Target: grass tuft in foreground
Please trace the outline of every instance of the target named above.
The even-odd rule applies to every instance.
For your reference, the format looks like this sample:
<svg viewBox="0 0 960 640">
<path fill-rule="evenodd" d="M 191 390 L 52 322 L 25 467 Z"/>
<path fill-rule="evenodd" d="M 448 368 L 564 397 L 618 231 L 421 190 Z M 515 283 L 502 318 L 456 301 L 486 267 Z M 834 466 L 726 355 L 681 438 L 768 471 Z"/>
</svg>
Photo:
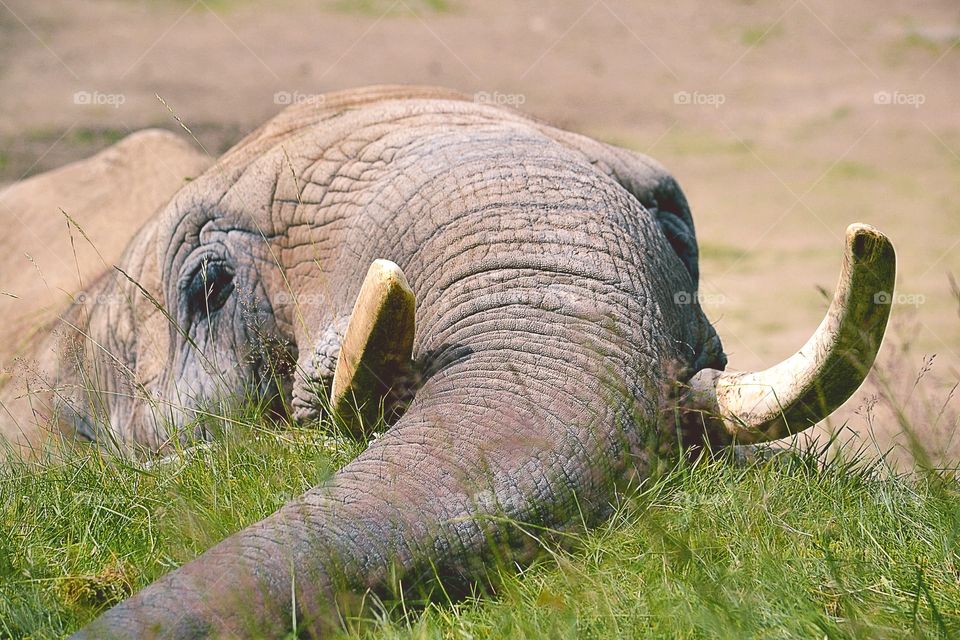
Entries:
<svg viewBox="0 0 960 640">
<path fill-rule="evenodd" d="M 879 476 L 879 468 L 836 460 L 823 465 L 817 455 L 806 453 L 743 466 L 717 461 L 679 468 L 626 497 L 609 524 L 580 538 L 572 550 L 554 552 L 519 578 L 506 578 L 496 599 L 477 599 L 452 606 L 431 605 L 405 617 L 393 613 L 365 625 L 367 635 L 390 638 L 634 638 L 953 638 L 960 633 L 960 486 L 941 475 L 918 478 Z"/>
<path fill-rule="evenodd" d="M 316 429 L 262 428 L 262 416 L 254 411 L 234 421 L 215 445 L 181 452 L 166 462 L 145 468 L 93 449 L 50 453 L 40 462 L 14 462 L 0 469 L 0 638 L 58 638 L 74 630 L 103 610 L 212 546 L 222 538 L 268 515 L 288 500 L 321 481 L 359 452 L 359 446 Z"/>
<path fill-rule="evenodd" d="M 814 454 L 797 454 L 742 466 L 723 460 L 685 464 L 621 497 L 614 517 L 602 528 L 576 538 L 567 550 L 549 549 L 540 562 L 517 577 L 506 571 L 494 595 L 455 603 L 377 602 L 365 619 L 349 620 L 352 635 L 393 638 L 647 637 L 652 638 L 930 638 L 960 636 L 960 487 L 942 474 L 898 478 L 839 459 L 823 464 Z M 0 473 L 0 637 L 60 638 L 99 612 L 320 481 L 358 452 L 358 446 L 316 429 L 263 429 L 254 415 L 233 428 L 216 444 L 144 470 L 88 450 L 11 466 Z"/>
</svg>

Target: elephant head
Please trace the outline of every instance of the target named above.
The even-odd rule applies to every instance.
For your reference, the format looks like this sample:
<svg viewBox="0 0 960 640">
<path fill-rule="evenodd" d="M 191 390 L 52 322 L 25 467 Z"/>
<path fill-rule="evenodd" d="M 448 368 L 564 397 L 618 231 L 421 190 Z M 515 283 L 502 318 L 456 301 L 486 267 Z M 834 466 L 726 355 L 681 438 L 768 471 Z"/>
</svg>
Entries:
<svg viewBox="0 0 960 640">
<path fill-rule="evenodd" d="M 398 386 L 406 397 L 388 431 L 331 479 L 105 613 L 77 637 L 281 636 L 296 618 L 301 632 L 318 638 L 334 627 L 345 596 L 438 577 L 449 592 L 479 579 L 492 553 L 523 562 L 532 552 L 517 522 L 560 530 L 606 517 L 613 488 L 630 477 L 644 477 L 659 457 L 683 446 L 760 441 L 806 428 L 844 401 L 862 381 L 882 338 L 889 307 L 873 304 L 873 293 L 892 287 L 894 257 L 887 239 L 867 226 L 851 226 L 838 295 L 825 322 L 798 355 L 766 372 L 730 374 L 719 339 L 697 303 L 698 251 L 688 205 L 674 179 L 656 162 L 442 90 L 376 88 L 338 94 L 289 109 L 244 140 L 180 193 L 137 235 L 116 271 L 100 281 L 95 305 L 75 310 L 75 346 L 98 384 L 87 396 L 70 398 L 68 416 L 90 436 L 157 448 L 207 405 L 244 392 L 278 397 L 293 416 L 304 421 L 330 409 L 355 428 Z"/>
</svg>

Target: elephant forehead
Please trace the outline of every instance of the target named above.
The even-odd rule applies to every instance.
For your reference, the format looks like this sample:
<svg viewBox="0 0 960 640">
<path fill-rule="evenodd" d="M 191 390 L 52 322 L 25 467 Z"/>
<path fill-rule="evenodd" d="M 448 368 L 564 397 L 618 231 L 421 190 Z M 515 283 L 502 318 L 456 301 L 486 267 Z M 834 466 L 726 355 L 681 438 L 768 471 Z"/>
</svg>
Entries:
<svg viewBox="0 0 960 640">
<path fill-rule="evenodd" d="M 475 184 L 485 184 L 487 189 L 530 190 L 539 185 L 553 186 L 568 199 L 576 196 L 577 174 L 590 175 L 598 171 L 586 156 L 550 136 L 546 127 L 513 112 L 462 101 L 417 99 L 380 102 L 320 117 L 312 125 L 289 129 L 284 136 L 257 135 L 240 145 L 195 183 L 192 190 L 209 207 L 216 207 L 217 225 L 243 225 L 268 238 L 291 233 L 296 245 L 321 242 L 331 234 L 322 227 L 342 227 L 354 213 L 366 211 L 372 203 L 383 203 L 378 209 L 398 211 L 425 182 L 447 182 L 446 201 L 435 204 L 455 212 L 464 200 L 480 197 Z M 569 166 L 535 176 L 513 175 L 508 182 L 502 170 L 514 166 L 548 167 L 562 159 Z M 469 176 L 452 170 L 459 166 L 469 166 Z M 538 203 L 534 197 L 529 204 L 534 209 Z M 542 188 L 537 197 L 549 196 Z M 273 143 L 266 147 L 264 137 Z"/>
<path fill-rule="evenodd" d="M 484 122 L 511 122 L 533 124 L 521 114 L 470 102 L 449 92 L 438 95 L 433 91 L 409 96 L 410 91 L 388 92 L 373 100 L 366 96 L 330 95 L 321 108 L 309 108 L 302 105 L 291 106 L 227 152 L 204 176 L 220 175 L 230 181 L 247 172 L 256 165 L 268 165 L 267 173 L 282 165 L 292 174 L 299 174 L 321 157 L 336 163 L 359 156 L 361 151 L 389 132 L 401 133 L 425 125 L 437 128 L 456 127 Z"/>
<path fill-rule="evenodd" d="M 591 211 L 595 220 L 604 220 L 611 204 L 609 192 L 626 192 L 579 154 L 527 126 L 513 122 L 438 123 L 429 119 L 399 126 L 372 124 L 330 148 L 319 136 L 306 136 L 271 151 L 244 175 L 225 203 L 236 202 L 266 235 L 289 236 L 289 246 L 296 248 L 311 246 L 323 252 L 329 238 L 351 232 L 372 235 L 381 231 L 416 231 L 457 221 L 463 214 L 481 207 L 489 212 L 485 218 L 505 229 L 524 227 L 546 218 L 543 212 L 560 207 L 581 209 L 580 216 L 551 216 L 550 223 L 556 227 L 585 225 Z M 638 203 L 617 203 L 619 208 L 629 208 Z M 266 215 L 265 197 L 269 197 L 269 219 Z M 419 207 L 416 218 L 408 214 Z"/>
</svg>

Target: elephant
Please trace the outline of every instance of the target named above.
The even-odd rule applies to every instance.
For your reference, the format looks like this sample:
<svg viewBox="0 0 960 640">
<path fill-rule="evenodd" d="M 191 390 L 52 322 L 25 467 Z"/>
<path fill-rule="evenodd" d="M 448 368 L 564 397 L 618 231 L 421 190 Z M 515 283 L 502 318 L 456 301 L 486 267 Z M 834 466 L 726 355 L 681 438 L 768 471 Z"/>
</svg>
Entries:
<svg viewBox="0 0 960 640">
<path fill-rule="evenodd" d="M 389 427 L 333 477 L 103 613 L 74 638 L 282 637 L 294 628 L 304 637 L 327 637 L 367 592 L 384 593 L 397 585 L 458 595 L 484 579 L 491 561 L 528 562 L 538 553 L 529 531 L 566 531 L 603 522 L 620 487 L 648 477 L 660 462 L 693 451 L 773 440 L 809 427 L 843 403 L 863 381 L 881 342 L 890 310 L 876 295 L 892 291 L 896 255 L 887 237 L 867 224 L 848 228 L 841 279 L 827 317 L 800 352 L 765 372 L 729 372 L 720 339 L 698 303 L 698 250 L 690 208 L 676 180 L 659 163 L 645 156 L 552 127 L 524 114 L 443 89 L 387 86 L 332 93 L 288 108 L 237 144 L 199 177 L 185 185 L 136 234 L 114 270 L 98 279 L 91 302 L 74 304 L 42 348 L 62 354 L 52 380 L 57 423 L 81 437 L 137 452 L 210 437 L 192 427 L 194 416 L 243 393 L 269 399 L 298 422 L 331 415 L 357 437 L 368 437 L 371 420 L 383 412 Z"/>
<path fill-rule="evenodd" d="M 31 343 L 42 342 L 65 302 L 86 298 L 84 288 L 96 281 L 106 266 L 116 262 L 133 234 L 191 178 L 200 174 L 211 164 L 211 157 L 195 150 L 185 140 L 165 130 L 146 129 L 131 134 L 93 156 L 20 181 L 0 191 L 0 213 L 8 223 L 0 243 L 0 314 L 5 318 L 0 330 L 0 442 L 7 442 L 20 454 L 40 449 L 44 432 L 37 423 L 51 423 L 47 415 L 53 405 L 40 371 L 55 368 L 57 353 Z"/>
</svg>

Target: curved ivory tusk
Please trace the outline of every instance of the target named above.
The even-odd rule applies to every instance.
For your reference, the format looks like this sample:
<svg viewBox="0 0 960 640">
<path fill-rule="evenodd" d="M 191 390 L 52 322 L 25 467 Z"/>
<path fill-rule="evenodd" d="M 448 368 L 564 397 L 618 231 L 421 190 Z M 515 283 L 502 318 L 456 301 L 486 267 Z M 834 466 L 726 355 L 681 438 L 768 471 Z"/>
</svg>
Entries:
<svg viewBox="0 0 960 640">
<path fill-rule="evenodd" d="M 415 326 L 415 297 L 400 267 L 394 263 L 386 260 L 376 260 L 371 265 L 363 282 L 342 341 L 331 392 L 331 406 L 335 415 L 340 418 L 355 435 L 363 437 L 376 421 L 381 404 L 411 361 Z"/>
<path fill-rule="evenodd" d="M 774 440 L 804 430 L 826 417 L 848 399 L 864 380 L 875 359 L 884 334 L 891 308 L 896 268 L 895 250 L 887 237 L 870 225 L 854 224 L 847 229 L 845 257 L 836 293 L 826 316 L 815 333 L 799 351 L 783 362 L 763 371 L 738 373 L 704 369 L 689 380 L 690 391 L 684 399 L 682 410 L 695 415 L 710 442 L 745 444 Z"/>
</svg>

